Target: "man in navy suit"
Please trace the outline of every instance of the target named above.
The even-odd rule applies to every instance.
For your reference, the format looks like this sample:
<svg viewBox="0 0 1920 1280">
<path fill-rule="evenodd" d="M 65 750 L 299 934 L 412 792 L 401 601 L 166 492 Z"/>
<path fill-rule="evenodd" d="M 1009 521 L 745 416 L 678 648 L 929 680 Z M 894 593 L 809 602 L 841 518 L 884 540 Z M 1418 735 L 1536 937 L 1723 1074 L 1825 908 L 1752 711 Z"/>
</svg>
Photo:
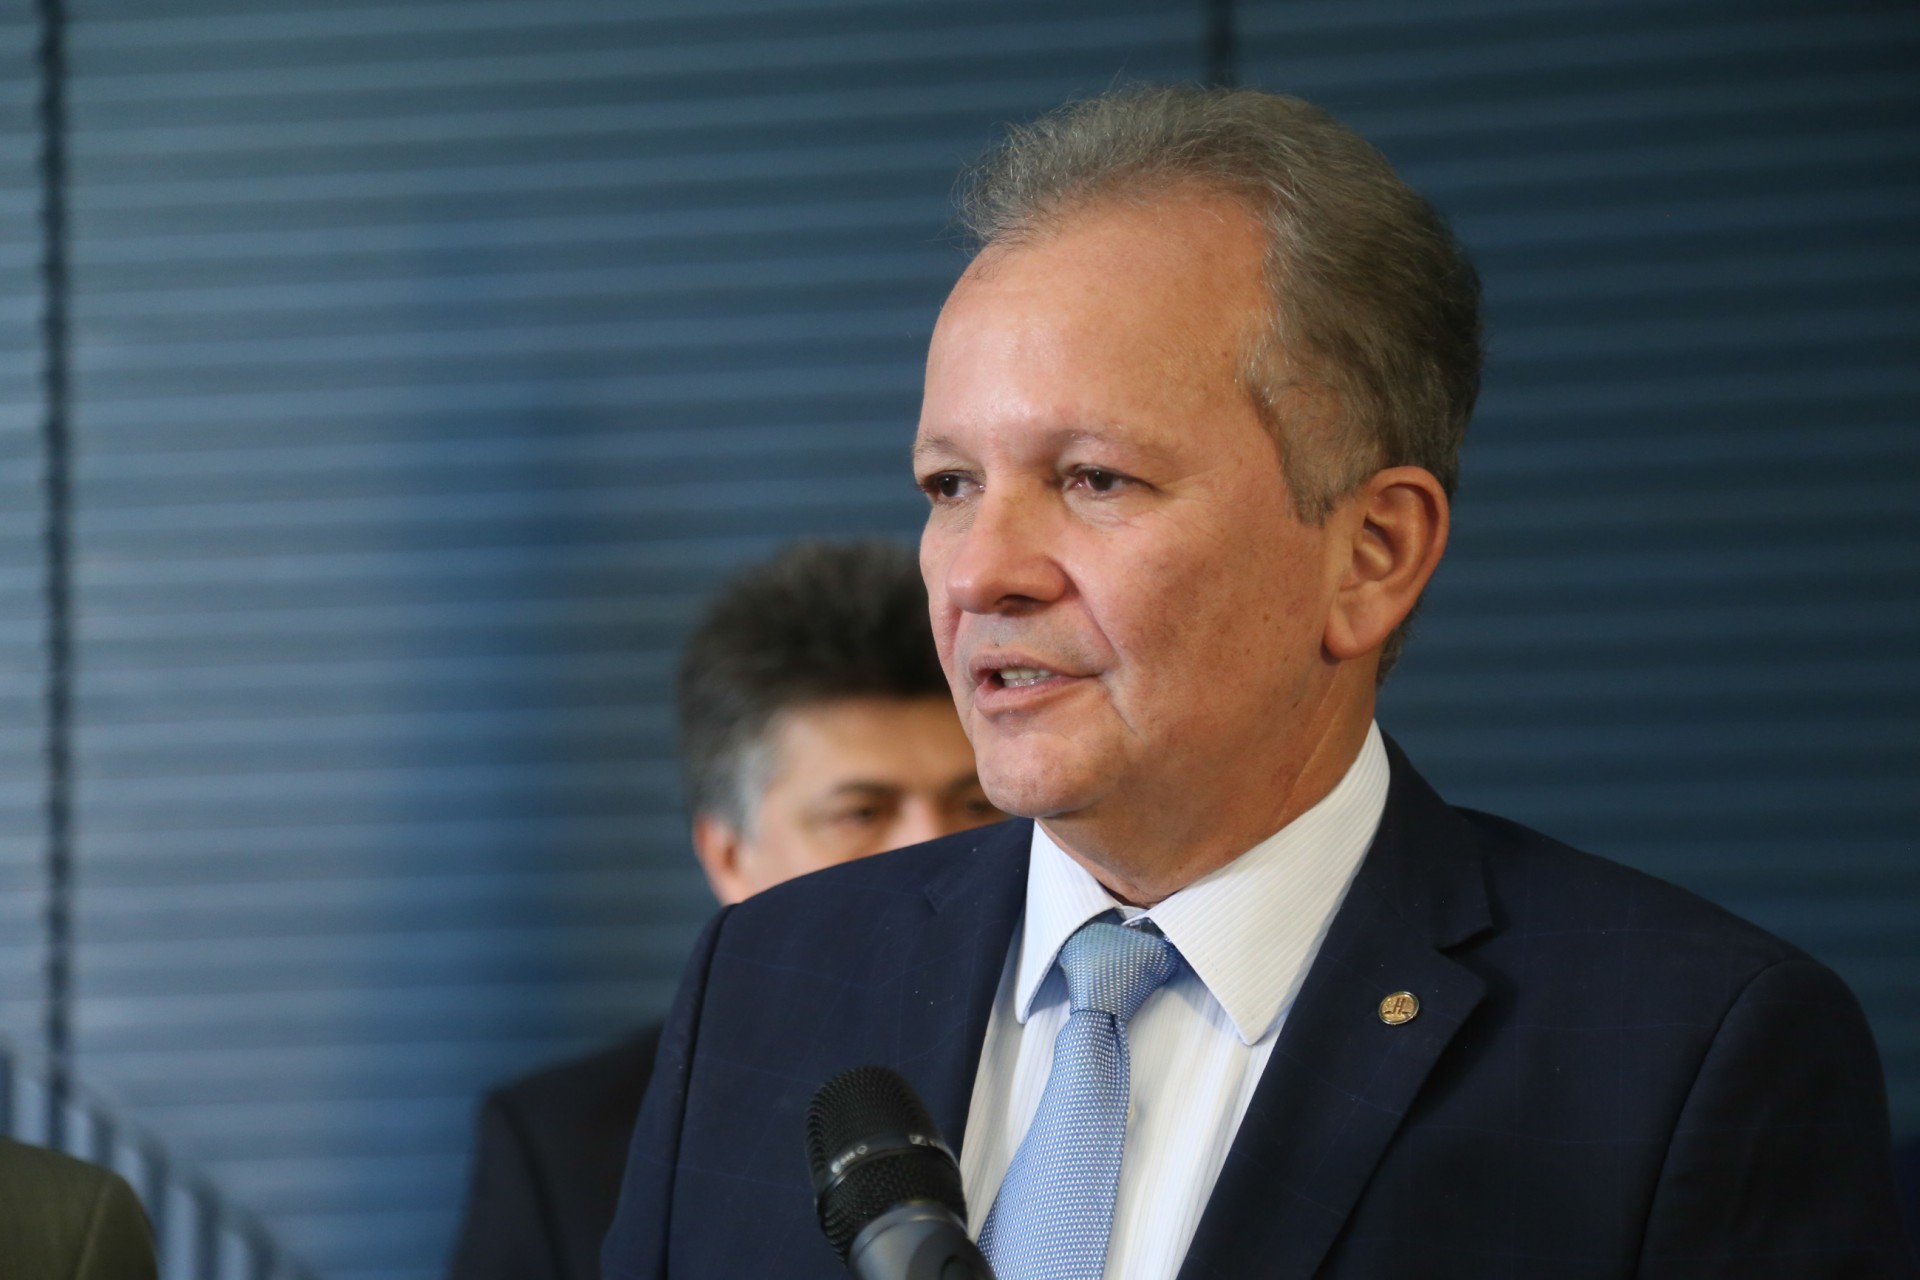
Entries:
<svg viewBox="0 0 1920 1280">
<path fill-rule="evenodd" d="M 1131 90 L 1070 106 L 1014 134 L 977 175 L 967 213 L 981 248 L 945 304 L 931 344 L 914 464 L 931 506 L 920 552 L 941 659 L 989 796 L 1026 819 L 802 878 L 719 915 L 698 945 L 672 1016 L 604 1255 L 608 1280 L 845 1274 L 815 1228 L 801 1133 L 809 1095 L 842 1068 L 879 1062 L 911 1080 L 958 1151 L 972 1221 L 1006 1280 L 1046 1274 L 1160 1280 L 1224 1277 L 1880 1277 L 1910 1272 L 1892 1187 L 1883 1086 L 1871 1035 L 1845 986 L 1802 952 L 1681 891 L 1492 816 L 1449 808 L 1372 721 L 1376 692 L 1445 546 L 1459 445 L 1478 389 L 1480 345 L 1476 275 L 1438 215 L 1361 139 L 1302 101 L 1243 91 Z M 1107 1013 L 1080 957 L 1151 951 L 1156 986 L 1133 1011 Z M 1120 1044 L 1104 1077 L 1081 1063 L 1087 1016 L 1107 1017 Z M 1114 1132 L 1074 1129 L 1094 1112 L 1124 1116 Z"/>
</svg>

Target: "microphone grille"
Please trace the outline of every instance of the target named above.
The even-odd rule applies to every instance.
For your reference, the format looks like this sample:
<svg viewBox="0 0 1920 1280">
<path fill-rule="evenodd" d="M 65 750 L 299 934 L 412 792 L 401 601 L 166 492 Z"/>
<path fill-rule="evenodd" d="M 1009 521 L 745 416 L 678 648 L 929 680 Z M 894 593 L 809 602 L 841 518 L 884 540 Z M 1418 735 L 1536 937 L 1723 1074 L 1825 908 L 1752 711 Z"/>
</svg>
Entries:
<svg viewBox="0 0 1920 1280">
<path fill-rule="evenodd" d="M 885 1067 L 871 1066 L 850 1069 L 828 1080 L 815 1094 L 808 1112 L 808 1149 L 814 1176 L 822 1177 L 832 1159 L 849 1147 L 876 1134 L 897 1133 L 934 1134 L 934 1121 L 921 1100 L 902 1076 Z"/>
<path fill-rule="evenodd" d="M 937 1142 L 941 1139 L 926 1106 L 903 1078 L 886 1067 L 870 1066 L 845 1071 L 822 1086 L 810 1105 L 807 1124 L 808 1157 L 816 1188 L 826 1185 L 834 1161 L 862 1144 L 880 1138 L 918 1136 Z M 965 1205 L 958 1166 L 942 1147 L 916 1146 L 869 1159 L 850 1167 L 838 1183 L 822 1191 L 818 1205 L 822 1228 L 844 1261 L 860 1231 L 876 1217 L 899 1204 L 920 1199 L 942 1204 L 964 1223 Z"/>
</svg>

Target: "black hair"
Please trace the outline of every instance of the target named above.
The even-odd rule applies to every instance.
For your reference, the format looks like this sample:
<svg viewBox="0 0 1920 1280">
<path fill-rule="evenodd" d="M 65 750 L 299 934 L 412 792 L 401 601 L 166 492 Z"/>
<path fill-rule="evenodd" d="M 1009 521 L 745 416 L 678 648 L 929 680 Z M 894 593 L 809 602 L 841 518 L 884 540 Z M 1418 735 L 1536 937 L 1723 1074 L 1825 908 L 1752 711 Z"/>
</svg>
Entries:
<svg viewBox="0 0 1920 1280">
<path fill-rule="evenodd" d="M 914 553 L 899 544 L 876 540 L 800 542 L 731 579 L 715 596 L 686 645 L 677 679 L 680 750 L 689 811 L 716 814 L 745 829 L 764 779 L 757 778 L 769 728 L 781 713 L 807 705 L 862 696 L 909 698 L 946 695 L 949 690 L 934 649 L 925 591 Z"/>
</svg>

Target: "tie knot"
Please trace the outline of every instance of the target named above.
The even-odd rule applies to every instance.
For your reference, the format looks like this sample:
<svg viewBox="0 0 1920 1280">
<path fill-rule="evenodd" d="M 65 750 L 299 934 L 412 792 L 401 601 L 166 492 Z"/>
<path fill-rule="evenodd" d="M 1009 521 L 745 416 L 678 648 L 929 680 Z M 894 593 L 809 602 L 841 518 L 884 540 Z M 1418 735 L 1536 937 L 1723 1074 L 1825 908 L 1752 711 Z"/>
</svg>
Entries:
<svg viewBox="0 0 1920 1280">
<path fill-rule="evenodd" d="M 1177 952 L 1165 937 L 1097 919 L 1082 926 L 1062 947 L 1059 961 L 1066 977 L 1072 1012 L 1093 1009 L 1111 1014 L 1121 1024 L 1130 1020 L 1148 997 L 1171 978 L 1177 965 Z"/>
</svg>

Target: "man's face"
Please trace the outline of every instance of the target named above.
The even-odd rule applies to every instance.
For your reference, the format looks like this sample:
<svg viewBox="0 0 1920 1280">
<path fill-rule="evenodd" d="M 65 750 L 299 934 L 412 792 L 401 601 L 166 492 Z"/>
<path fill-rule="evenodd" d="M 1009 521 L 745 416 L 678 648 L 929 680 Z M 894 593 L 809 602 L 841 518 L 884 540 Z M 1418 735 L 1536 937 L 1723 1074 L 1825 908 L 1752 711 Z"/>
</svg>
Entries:
<svg viewBox="0 0 1920 1280">
<path fill-rule="evenodd" d="M 710 816 L 696 821 L 695 843 L 717 897 L 730 903 L 807 872 L 1003 819 L 978 784 L 971 748 L 946 697 L 907 698 L 861 697 L 811 705 L 784 712 L 772 724 L 767 744 L 772 763 L 749 833 L 739 833 Z"/>
<path fill-rule="evenodd" d="M 1278 450 L 1238 376 L 1267 304 L 1259 228 L 1237 203 L 1220 198 L 1171 196 L 1142 205 L 1093 206 L 1022 246 L 986 250 L 952 291 L 932 339 L 914 469 L 932 504 L 920 547 L 939 649 L 989 797 L 1021 816 L 1125 820 L 1128 813 L 1177 813 L 1230 801 L 1232 790 L 1281 784 L 1297 767 L 1299 729 L 1326 695 L 1325 626 L 1338 574 L 1323 531 L 1293 518 Z"/>
</svg>

